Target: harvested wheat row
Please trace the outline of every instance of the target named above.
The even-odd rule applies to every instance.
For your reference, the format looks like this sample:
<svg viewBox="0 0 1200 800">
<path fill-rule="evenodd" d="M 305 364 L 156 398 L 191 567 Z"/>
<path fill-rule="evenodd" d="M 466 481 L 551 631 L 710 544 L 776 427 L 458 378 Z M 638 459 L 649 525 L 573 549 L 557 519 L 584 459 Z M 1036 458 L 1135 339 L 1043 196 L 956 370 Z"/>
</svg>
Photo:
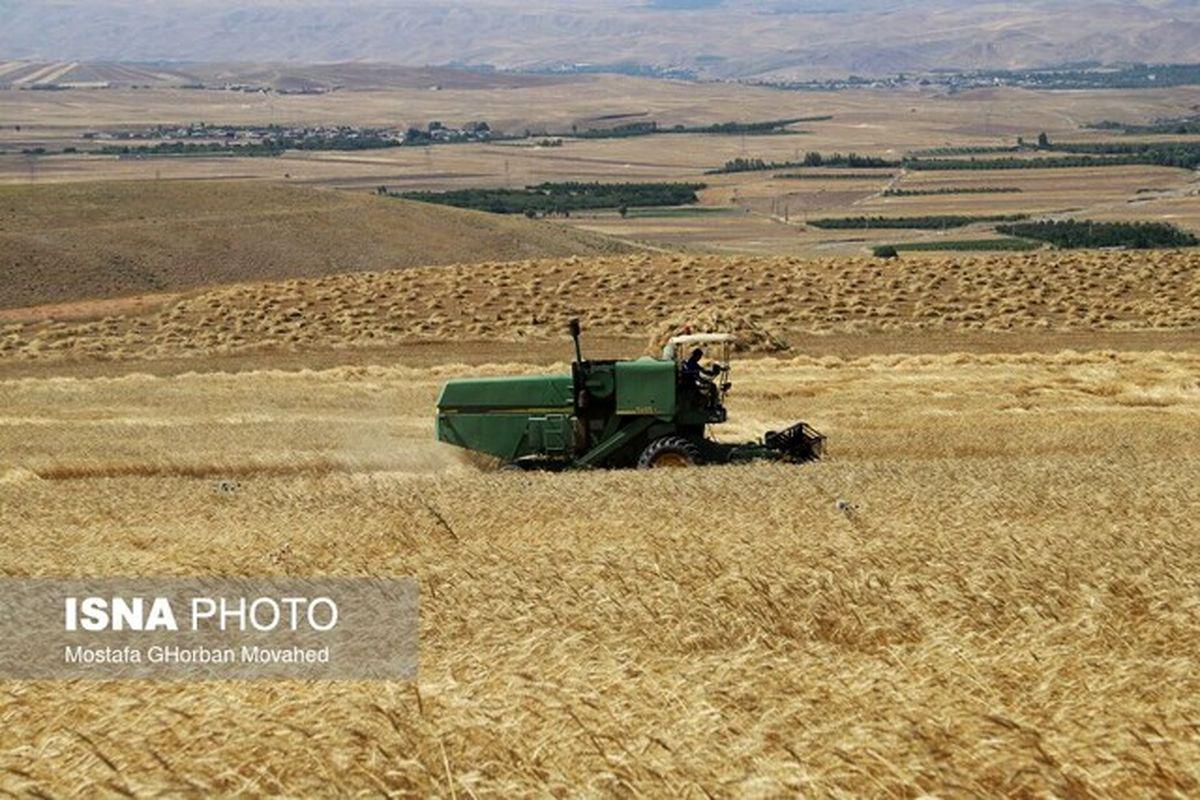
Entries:
<svg viewBox="0 0 1200 800">
<path fill-rule="evenodd" d="M 715 324 L 743 331 L 753 350 L 780 350 L 788 333 L 966 331 L 1200 330 L 1200 254 L 1189 252 L 1072 252 L 1012 254 L 957 259 L 906 259 L 892 265 L 864 259 L 797 259 L 668 255 L 525 262 L 413 269 L 221 287 L 185 299 L 146 317 L 110 317 L 95 322 L 9 325 L 0 334 L 0 358 L 31 359 L 78 357 L 102 359 L 249 352 L 261 349 L 352 348 L 420 341 L 528 341 L 560 336 L 567 319 L 577 315 L 593 334 L 639 338 L 662 325 Z"/>
<path fill-rule="evenodd" d="M 646 352 L 657 356 L 671 337 L 681 334 L 703 332 L 732 334 L 736 337 L 733 349 L 737 352 L 748 353 L 775 353 L 788 350 L 789 344 L 775 332 L 763 326 L 760 322 L 737 313 L 711 308 L 684 315 L 678 315 L 652 328 Z"/>
</svg>

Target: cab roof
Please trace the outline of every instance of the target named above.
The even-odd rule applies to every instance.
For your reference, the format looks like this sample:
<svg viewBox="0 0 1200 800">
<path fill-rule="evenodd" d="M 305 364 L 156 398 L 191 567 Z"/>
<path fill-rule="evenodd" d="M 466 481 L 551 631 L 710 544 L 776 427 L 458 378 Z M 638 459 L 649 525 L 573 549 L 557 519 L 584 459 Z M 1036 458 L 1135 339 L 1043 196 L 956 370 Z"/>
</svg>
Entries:
<svg viewBox="0 0 1200 800">
<path fill-rule="evenodd" d="M 678 349 L 692 346 L 714 344 L 730 344 L 736 341 L 736 336 L 729 333 L 700 333 L 675 336 L 669 339 L 663 350 L 663 359 L 673 359 Z"/>
</svg>

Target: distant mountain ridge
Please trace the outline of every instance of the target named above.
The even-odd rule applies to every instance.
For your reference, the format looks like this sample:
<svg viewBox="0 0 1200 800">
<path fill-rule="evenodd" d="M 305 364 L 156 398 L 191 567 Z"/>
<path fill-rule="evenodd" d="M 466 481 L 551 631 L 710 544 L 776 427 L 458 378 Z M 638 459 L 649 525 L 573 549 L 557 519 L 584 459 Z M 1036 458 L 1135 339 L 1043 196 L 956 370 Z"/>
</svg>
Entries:
<svg viewBox="0 0 1200 800">
<path fill-rule="evenodd" d="M 0 0 L 0 58 L 41 60 L 309 62 L 376 61 L 409 65 L 480 65 L 524 69 L 581 64 L 636 64 L 710 77 L 815 77 L 939 69 L 1022 68 L 1077 62 L 1200 62 L 1200 4 L 1181 0 L 1033 0 L 1029 2 L 969 0 L 745 0 L 522 0 L 482 0 L 468 4 L 415 0 L 203 0 Z"/>
</svg>

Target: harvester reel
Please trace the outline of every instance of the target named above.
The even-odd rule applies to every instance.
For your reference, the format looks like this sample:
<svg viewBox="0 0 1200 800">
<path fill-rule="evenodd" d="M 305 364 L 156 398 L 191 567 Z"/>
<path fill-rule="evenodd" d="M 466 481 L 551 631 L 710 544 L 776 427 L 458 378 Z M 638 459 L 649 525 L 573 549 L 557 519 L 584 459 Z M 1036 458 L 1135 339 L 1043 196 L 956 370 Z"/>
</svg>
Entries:
<svg viewBox="0 0 1200 800">
<path fill-rule="evenodd" d="M 665 436 L 650 443 L 641 454 L 638 461 L 638 469 L 647 469 L 663 467 L 689 467 L 699 464 L 701 460 L 699 448 L 692 441 L 678 436 Z"/>
</svg>

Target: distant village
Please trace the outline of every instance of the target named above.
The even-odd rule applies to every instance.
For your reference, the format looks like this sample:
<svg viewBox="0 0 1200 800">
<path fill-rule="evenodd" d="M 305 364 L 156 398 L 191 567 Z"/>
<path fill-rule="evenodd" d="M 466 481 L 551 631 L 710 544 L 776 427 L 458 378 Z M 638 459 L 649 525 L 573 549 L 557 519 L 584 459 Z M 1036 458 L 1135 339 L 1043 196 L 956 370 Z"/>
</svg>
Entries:
<svg viewBox="0 0 1200 800">
<path fill-rule="evenodd" d="M 271 93 L 283 95 L 321 95 L 330 93 L 340 90 L 341 86 L 304 85 L 297 87 L 274 87 L 265 85 L 241 83 L 207 84 L 198 82 L 181 84 L 180 88 L 187 90 L 201 90 L 230 91 L 246 93 Z"/>
<path fill-rule="evenodd" d="M 234 147 L 251 146 L 282 147 L 304 149 L 362 149 L 409 145 L 488 141 L 496 139 L 489 124 L 484 121 L 468 122 L 458 127 L 446 125 L 439 121 L 431 121 L 425 128 L 411 127 L 405 128 L 340 125 L 295 126 L 271 124 L 267 125 L 211 125 L 202 122 L 181 126 L 157 126 L 152 128 L 85 132 L 84 140 L 111 143 L 151 143 L 157 146 L 200 144 Z"/>
<path fill-rule="evenodd" d="M 953 93 L 982 88 L 1004 87 L 1061 90 L 1104 89 L 1150 89 L 1197 84 L 1200 80 L 1200 64 L 1129 64 L 1117 67 L 1106 67 L 1098 63 L 1089 62 L 1055 68 L 1012 70 L 985 70 L 963 71 L 946 70 L 878 77 L 849 76 L 845 78 L 805 81 L 747 81 L 776 88 L 800 91 L 836 91 L 867 88 L 892 90 L 933 87 Z"/>
</svg>

